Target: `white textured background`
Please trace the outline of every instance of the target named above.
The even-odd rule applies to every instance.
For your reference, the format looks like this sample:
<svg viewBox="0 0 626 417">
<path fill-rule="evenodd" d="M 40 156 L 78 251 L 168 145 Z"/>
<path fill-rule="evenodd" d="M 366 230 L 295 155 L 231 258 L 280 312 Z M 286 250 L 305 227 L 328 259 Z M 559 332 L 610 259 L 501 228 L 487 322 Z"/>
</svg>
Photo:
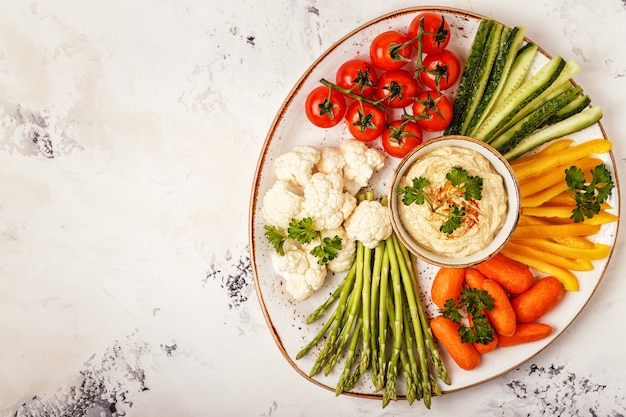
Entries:
<svg viewBox="0 0 626 417">
<path fill-rule="evenodd" d="M 404 7 L 436 4 L 416 1 L 232 0 L 215 4 L 201 0 L 26 1 L 0 2 L 0 340 L 0 415 L 103 416 L 286 416 L 361 415 L 412 416 L 424 412 L 423 404 L 394 403 L 382 411 L 377 401 L 340 397 L 311 384 L 289 367 L 272 340 L 254 293 L 247 244 L 248 203 L 257 157 L 272 119 L 289 90 L 314 59 L 350 30 L 380 15 Z M 481 386 L 435 400 L 429 416 L 492 416 L 560 415 L 619 416 L 626 414 L 625 341 L 626 291 L 623 228 L 611 264 L 598 290 L 581 315 L 559 340 L 519 369 Z M 626 31 L 626 5 L 623 0 L 522 1 L 472 0 L 436 2 L 486 15 L 511 25 L 526 26 L 527 35 L 551 54 L 576 59 L 584 69 L 576 79 L 604 110 L 603 126 L 615 145 L 614 153 L 622 185 L 626 153 L 623 138 L 626 131 L 626 55 L 622 54 Z"/>
</svg>

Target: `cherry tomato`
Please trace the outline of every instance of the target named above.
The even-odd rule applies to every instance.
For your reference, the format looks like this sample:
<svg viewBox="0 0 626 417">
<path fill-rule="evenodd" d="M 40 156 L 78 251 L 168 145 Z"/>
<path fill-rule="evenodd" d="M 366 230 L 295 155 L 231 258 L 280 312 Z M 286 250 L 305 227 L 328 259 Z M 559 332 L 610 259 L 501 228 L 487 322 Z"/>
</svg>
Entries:
<svg viewBox="0 0 626 417">
<path fill-rule="evenodd" d="M 430 118 L 419 119 L 415 122 L 424 130 L 432 132 L 441 131 L 445 129 L 451 122 L 453 114 L 453 108 L 452 104 L 446 96 L 435 91 L 426 90 L 420 93 L 412 105 L 412 112 L 414 116 L 423 116 L 430 115 Z"/>
<path fill-rule="evenodd" d="M 418 83 L 411 73 L 402 69 L 383 72 L 378 80 L 378 87 L 376 91 L 376 100 L 383 100 L 382 103 L 393 108 L 402 108 L 411 104 L 418 93 Z"/>
<path fill-rule="evenodd" d="M 438 91 L 445 90 L 452 86 L 458 79 L 460 75 L 461 69 L 460 61 L 456 54 L 448 50 L 444 50 L 437 53 L 427 55 L 423 60 L 423 64 L 425 71 L 420 71 L 419 76 L 422 83 L 430 89 Z"/>
<path fill-rule="evenodd" d="M 450 27 L 448 23 L 442 15 L 434 12 L 424 12 L 416 16 L 409 25 L 408 34 L 409 39 L 415 39 L 419 32 L 420 20 L 423 19 L 425 32 L 422 38 L 422 53 L 429 54 L 439 52 L 445 49 L 449 42 L 450 38 Z M 416 40 L 413 45 L 418 49 L 418 40 Z"/>
<path fill-rule="evenodd" d="M 326 128 L 337 125 L 343 118 L 346 112 L 346 104 L 345 97 L 339 92 L 335 90 L 330 90 L 328 86 L 322 85 L 312 90 L 307 97 L 305 104 L 305 109 L 306 115 L 310 122 L 319 127 Z"/>
<path fill-rule="evenodd" d="M 407 45 L 409 39 L 406 34 L 399 31 L 392 30 L 383 32 L 375 37 L 370 46 L 370 60 L 376 67 L 385 71 L 399 69 L 406 65 L 410 60 L 412 52 L 412 47 L 410 43 Z"/>
<path fill-rule="evenodd" d="M 354 101 L 347 110 L 345 119 L 350 133 L 357 139 L 364 142 L 371 141 L 379 137 L 386 127 L 386 116 L 384 111 L 371 104 L 364 102 Z"/>
<path fill-rule="evenodd" d="M 422 143 L 423 137 L 422 130 L 416 122 L 412 121 L 395 120 L 388 124 L 382 135 L 382 145 L 386 152 L 393 157 L 402 158 L 408 154 L 413 149 Z"/>
<path fill-rule="evenodd" d="M 369 98 L 373 96 L 376 90 L 377 76 L 375 68 L 371 63 L 361 59 L 352 59 L 343 63 L 338 69 L 336 75 L 336 84 L 341 87 L 352 91 L 364 97 Z"/>
</svg>

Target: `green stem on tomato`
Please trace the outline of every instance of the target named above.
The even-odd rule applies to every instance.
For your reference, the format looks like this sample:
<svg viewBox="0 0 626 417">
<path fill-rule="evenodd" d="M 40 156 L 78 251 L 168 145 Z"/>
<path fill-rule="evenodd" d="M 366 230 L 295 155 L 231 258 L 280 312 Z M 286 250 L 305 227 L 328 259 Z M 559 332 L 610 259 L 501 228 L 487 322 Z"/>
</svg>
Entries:
<svg viewBox="0 0 626 417">
<path fill-rule="evenodd" d="M 386 108 L 380 104 L 384 99 L 378 100 L 379 101 L 372 100 L 355 93 L 350 89 L 346 89 L 335 84 L 323 78 L 319 82 L 326 86 L 331 90 L 335 90 L 351 98 L 352 98 L 361 103 L 365 102 L 374 106 L 383 111 Z"/>
</svg>

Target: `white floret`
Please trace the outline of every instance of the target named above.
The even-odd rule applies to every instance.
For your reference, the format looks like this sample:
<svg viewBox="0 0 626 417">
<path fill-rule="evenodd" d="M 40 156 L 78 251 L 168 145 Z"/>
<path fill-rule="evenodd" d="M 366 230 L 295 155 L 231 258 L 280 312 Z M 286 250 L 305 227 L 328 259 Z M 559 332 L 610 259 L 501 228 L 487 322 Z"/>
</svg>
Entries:
<svg viewBox="0 0 626 417">
<path fill-rule="evenodd" d="M 278 180 L 274 184 L 264 195 L 262 205 L 261 211 L 267 224 L 278 227 L 283 230 L 287 229 L 290 221 L 294 218 L 297 218 L 301 211 L 304 198 L 296 193 L 292 192 L 289 186 L 286 182 Z"/>
<path fill-rule="evenodd" d="M 293 298 L 299 301 L 306 299 L 323 285 L 327 274 L 327 269 L 325 265 L 318 265 L 317 258 L 311 255 L 304 249 L 286 242 L 284 247 L 285 251 L 284 256 L 277 257 L 276 264 L 277 273 L 285 280 L 286 289 Z"/>
<path fill-rule="evenodd" d="M 364 144 L 364 143 L 354 139 L 343 141 L 339 148 L 345 160 L 345 164 L 343 168 L 344 186 L 348 192 L 354 195 L 362 188 L 367 186 L 374 173 L 383 168 L 384 164 L 384 157 L 381 152 Z"/>
<path fill-rule="evenodd" d="M 320 158 L 320 151 L 311 146 L 298 146 L 290 151 L 279 156 L 275 162 L 275 174 L 278 179 L 298 186 L 303 187 L 307 184 L 313 173 L 314 168 Z"/>
<path fill-rule="evenodd" d="M 317 164 L 317 171 L 327 174 L 334 173 L 343 173 L 343 169 L 345 165 L 345 160 L 343 155 L 339 148 L 335 147 L 324 147 L 320 152 L 320 158 Z"/>
<path fill-rule="evenodd" d="M 322 239 L 326 237 L 333 238 L 337 236 L 342 240 L 342 249 L 338 251 L 336 257 L 327 263 L 326 265 L 329 270 L 335 272 L 341 272 L 349 270 L 356 256 L 356 242 L 348 237 L 348 236 L 343 226 L 335 229 L 321 231 L 320 235 Z"/>
<path fill-rule="evenodd" d="M 359 241 L 366 247 L 372 249 L 376 247 L 380 241 L 384 240 L 391 236 L 392 230 L 390 215 L 387 207 L 383 206 L 378 200 L 366 200 L 359 203 L 351 215 L 344 224 L 348 238 Z"/>
<path fill-rule="evenodd" d="M 343 180 L 340 174 L 326 174 L 319 172 L 313 175 L 304 189 L 304 200 L 302 204 L 302 210 L 301 217 L 312 217 L 314 229 L 318 231 L 326 229 L 333 229 L 341 226 L 344 221 L 352 212 L 356 203 L 355 197 L 343 191 Z"/>
</svg>

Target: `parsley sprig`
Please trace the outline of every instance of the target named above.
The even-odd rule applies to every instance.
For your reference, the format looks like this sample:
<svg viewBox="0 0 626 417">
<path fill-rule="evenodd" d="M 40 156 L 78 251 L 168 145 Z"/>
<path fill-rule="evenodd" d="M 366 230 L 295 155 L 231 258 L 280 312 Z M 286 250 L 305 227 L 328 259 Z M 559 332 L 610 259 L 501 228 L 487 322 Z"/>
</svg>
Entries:
<svg viewBox="0 0 626 417">
<path fill-rule="evenodd" d="M 482 199 L 482 189 L 483 181 L 481 177 L 471 175 L 463 168 L 459 166 L 455 166 L 446 174 L 446 178 L 452 186 L 439 202 L 432 201 L 428 197 L 425 190 L 431 183 L 428 179 L 421 177 L 413 178 L 411 186 L 403 187 L 398 189 L 398 193 L 403 196 L 402 200 L 404 205 L 416 204 L 421 205 L 427 203 L 433 212 L 446 218 L 445 222 L 441 225 L 439 230 L 443 233 L 449 235 L 461 226 L 462 220 L 466 213 L 466 205 L 459 205 L 451 203 L 450 200 L 457 195 L 462 195 L 465 201 L 478 200 Z M 445 205 L 449 206 L 447 212 L 441 210 Z"/>
<path fill-rule="evenodd" d="M 600 212 L 601 206 L 611 194 L 614 186 L 610 173 L 604 164 L 600 164 L 590 170 L 591 180 L 587 183 L 583 170 L 576 166 L 573 166 L 565 170 L 566 183 L 571 192 L 570 194 L 576 203 L 576 207 L 574 208 L 570 217 L 575 222 L 582 222 L 587 218 L 591 218 Z"/>
<path fill-rule="evenodd" d="M 322 265 L 336 258 L 338 251 L 342 249 L 342 240 L 337 234 L 333 238 L 327 237 L 321 238 L 320 233 L 314 229 L 312 217 L 307 217 L 299 220 L 294 218 L 290 221 L 286 236 L 279 231 L 275 226 L 265 225 L 264 227 L 266 236 L 279 255 L 284 256 L 284 243 L 288 238 L 295 240 L 301 244 L 309 244 L 315 239 L 320 237 L 320 244 L 311 249 L 310 254 L 318 258 L 318 264 Z"/>
<path fill-rule="evenodd" d="M 459 324 L 463 321 L 462 309 L 472 317 L 472 326 L 460 325 L 459 332 L 461 339 L 464 343 L 481 343 L 486 344 L 492 341 L 494 337 L 494 329 L 489 323 L 484 310 L 492 311 L 494 307 L 494 300 L 486 291 L 473 288 L 466 287 L 462 289 L 461 294 L 457 303 L 452 299 L 447 300 L 442 310 L 440 310 L 442 315 Z"/>
</svg>

